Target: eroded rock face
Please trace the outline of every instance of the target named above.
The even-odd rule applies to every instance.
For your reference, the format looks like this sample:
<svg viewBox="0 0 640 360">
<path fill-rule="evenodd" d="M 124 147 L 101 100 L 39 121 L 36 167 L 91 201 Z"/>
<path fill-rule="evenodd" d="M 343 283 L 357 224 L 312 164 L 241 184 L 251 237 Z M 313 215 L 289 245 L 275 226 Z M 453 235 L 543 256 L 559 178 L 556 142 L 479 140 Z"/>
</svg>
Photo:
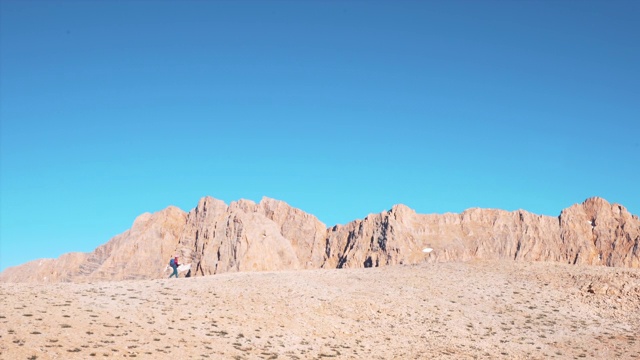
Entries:
<svg viewBox="0 0 640 360">
<path fill-rule="evenodd" d="M 562 211 L 560 217 L 561 237 L 564 260 L 572 263 L 640 268 L 640 223 L 637 216 L 631 215 L 623 206 L 616 204 L 610 204 L 602 198 L 591 198 L 579 205 L 575 205 Z"/>
<path fill-rule="evenodd" d="M 46 282 L 156 278 L 169 275 L 163 272 L 169 258 L 177 254 L 182 263 L 192 263 L 193 277 L 226 272 L 324 268 L 367 267 L 477 259 L 510 259 L 524 261 L 558 261 L 568 263 L 640 268 L 640 220 L 619 204 L 611 204 L 600 198 L 592 198 L 562 211 L 560 217 L 540 216 L 521 210 L 512 212 L 490 209 L 469 209 L 460 214 L 425 215 L 417 213 L 404 205 L 396 205 L 391 210 L 343 225 L 328 228 L 316 218 L 281 201 L 265 198 L 257 204 L 246 199 L 228 204 L 206 196 L 188 214 L 173 206 L 154 214 L 144 214 L 137 218 L 130 230 L 115 237 L 89 254 L 79 253 L 66 254 L 57 259 L 43 259 L 5 270 L 0 276 L 0 281 L 42 281 Z M 422 252 L 425 247 L 435 249 L 429 253 Z"/>
<path fill-rule="evenodd" d="M 558 261 L 576 264 L 603 265 L 621 267 L 639 267 L 640 253 L 640 221 L 619 204 L 611 204 L 600 198 L 590 198 L 563 211 L 559 217 L 541 216 L 521 210 L 512 212 L 488 209 L 469 209 L 460 214 L 421 215 L 402 205 L 395 206 L 388 212 L 369 216 L 363 220 L 357 220 L 343 227 L 335 227 L 328 233 L 327 260 L 324 267 L 358 267 L 440 261 L 483 259 L 508 259 L 532 261 Z M 425 247 L 436 249 L 427 255 L 419 251 Z"/>
<path fill-rule="evenodd" d="M 57 259 L 45 259 L 37 260 L 15 267 L 7 269 L 0 274 L 0 281 L 11 282 L 35 281 L 44 282 L 140 279 L 157 278 L 174 252 L 178 238 L 184 228 L 186 220 L 186 213 L 175 207 L 169 207 L 154 214 L 143 213 L 135 220 L 131 229 L 113 238 L 90 253 L 73 253 L 65 254 Z"/>
<path fill-rule="evenodd" d="M 177 246 L 177 252 L 187 261 L 191 261 L 197 275 L 207 275 L 232 271 L 251 271 L 318 268 L 323 259 L 322 254 L 327 227 L 316 218 L 298 209 L 293 208 L 281 201 L 265 198 L 258 204 L 248 200 L 242 200 L 232 203 L 228 206 L 221 201 L 207 197 L 201 200 L 196 208 L 189 213 L 186 225 Z"/>
</svg>

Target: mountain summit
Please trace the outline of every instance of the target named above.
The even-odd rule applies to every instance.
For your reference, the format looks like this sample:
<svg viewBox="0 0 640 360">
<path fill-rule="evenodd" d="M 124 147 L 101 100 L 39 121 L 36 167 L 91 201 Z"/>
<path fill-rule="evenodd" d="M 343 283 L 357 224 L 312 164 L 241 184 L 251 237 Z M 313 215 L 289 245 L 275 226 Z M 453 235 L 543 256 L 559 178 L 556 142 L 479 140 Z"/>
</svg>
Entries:
<svg viewBox="0 0 640 360">
<path fill-rule="evenodd" d="M 227 205 L 220 200 L 204 196 L 193 210 L 187 213 L 173 206 L 153 214 L 146 213 L 139 216 L 129 230 L 113 238 L 90 253 L 68 253 L 56 259 L 43 259 L 6 269 L 0 276 L 2 282 L 59 282 L 162 278 L 169 275 L 164 272 L 168 259 L 177 254 L 181 262 L 192 264 L 192 276 L 212 275 L 226 272 L 371 267 L 391 265 L 478 259 L 507 259 L 521 261 L 555 261 L 567 263 L 639 268 L 640 264 L 640 220 L 620 205 L 595 197 L 563 210 L 558 217 L 536 215 L 522 210 L 510 212 L 492 209 L 469 209 L 459 214 L 419 214 L 404 205 L 395 205 L 390 210 L 342 225 L 328 228 L 314 216 L 280 201 L 264 197 L 259 203 L 242 199 Z M 427 247 L 434 251 L 423 252 Z"/>
</svg>

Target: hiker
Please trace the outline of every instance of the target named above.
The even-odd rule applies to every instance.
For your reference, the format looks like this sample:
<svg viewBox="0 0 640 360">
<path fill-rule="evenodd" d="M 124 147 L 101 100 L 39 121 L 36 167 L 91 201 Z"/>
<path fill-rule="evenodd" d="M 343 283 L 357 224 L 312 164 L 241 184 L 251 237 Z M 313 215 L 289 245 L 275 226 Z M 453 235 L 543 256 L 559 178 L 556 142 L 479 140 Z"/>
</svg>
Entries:
<svg viewBox="0 0 640 360">
<path fill-rule="evenodd" d="M 170 278 L 175 275 L 176 278 L 178 278 L 178 266 L 180 265 L 178 262 L 178 258 L 177 256 L 173 259 L 171 259 L 169 265 L 173 270 L 172 274 L 168 277 Z"/>
</svg>

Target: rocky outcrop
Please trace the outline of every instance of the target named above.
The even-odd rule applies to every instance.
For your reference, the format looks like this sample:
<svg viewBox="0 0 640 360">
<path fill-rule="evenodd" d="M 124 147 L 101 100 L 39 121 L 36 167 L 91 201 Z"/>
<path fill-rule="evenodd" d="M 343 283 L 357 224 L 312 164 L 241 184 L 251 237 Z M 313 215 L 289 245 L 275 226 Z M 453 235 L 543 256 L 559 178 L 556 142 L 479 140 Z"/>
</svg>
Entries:
<svg viewBox="0 0 640 360">
<path fill-rule="evenodd" d="M 531 261 L 557 261 L 576 264 L 601 265 L 636 268 L 640 266 L 640 222 L 637 216 L 631 215 L 622 205 L 610 204 L 602 198 L 589 198 L 585 202 L 564 210 L 559 217 L 541 216 L 521 210 L 512 212 L 488 209 L 469 209 L 460 214 L 428 215 L 418 214 L 403 205 L 394 206 L 390 211 L 353 222 L 343 227 L 337 226 L 328 234 L 327 259 L 326 267 L 352 267 L 408 264 L 423 261 L 440 261 L 481 259 L 509 259 Z M 436 250 L 426 255 L 420 252 L 425 246 Z"/>
<path fill-rule="evenodd" d="M 580 205 L 575 205 L 562 211 L 560 216 L 562 260 L 571 263 L 631 267 L 636 268 L 640 267 L 640 223 L 637 216 L 630 214 L 623 206 L 616 204 L 609 204 L 606 200 L 599 198 L 590 198 Z"/>
<path fill-rule="evenodd" d="M 269 199 L 265 199 L 259 204 L 246 200 L 231 203 L 229 207 L 219 200 L 207 197 L 201 199 L 197 207 L 188 214 L 187 223 L 178 242 L 176 252 L 186 261 L 190 261 L 195 268 L 195 274 L 206 275 L 226 272 L 296 269 L 304 267 L 305 261 L 311 257 L 310 246 L 307 241 L 317 235 L 309 233 L 310 227 L 320 229 L 322 235 L 327 230 L 316 218 L 290 207 L 284 203 Z M 298 231 L 294 233 L 291 227 L 298 227 Z"/>
<path fill-rule="evenodd" d="M 227 205 L 221 201 L 205 196 L 189 214 L 173 206 L 154 214 L 144 214 L 138 217 L 130 230 L 115 237 L 89 254 L 79 253 L 66 254 L 57 259 L 38 260 L 6 270 L 0 275 L 0 281 L 35 281 L 48 282 L 136 279 L 163 277 L 167 260 L 175 254 L 185 263 L 191 263 L 194 276 L 211 275 L 226 272 L 296 269 L 363 267 L 479 259 L 509 259 L 523 261 L 556 261 L 574 264 L 602 265 L 640 268 L 640 220 L 619 204 L 610 204 L 602 198 L 592 198 L 562 211 L 559 217 L 541 216 L 521 210 L 512 212 L 490 209 L 469 209 L 460 214 L 427 215 L 418 213 L 403 205 L 396 205 L 390 210 L 342 225 L 328 228 L 314 216 L 276 200 L 265 198 L 258 203 L 244 199 Z M 435 250 L 429 253 L 421 251 L 427 247 Z"/>
<path fill-rule="evenodd" d="M 134 222 L 131 229 L 113 238 L 90 253 L 72 253 L 63 255 L 57 259 L 45 259 L 37 260 L 15 267 L 7 269 L 0 274 L 0 281 L 11 282 L 58 282 L 98 280 L 115 280 L 156 278 L 162 275 L 162 271 L 168 260 L 174 254 L 177 241 L 184 228 L 186 221 L 186 213 L 175 207 L 169 207 L 154 214 L 145 213 L 139 216 Z"/>
</svg>

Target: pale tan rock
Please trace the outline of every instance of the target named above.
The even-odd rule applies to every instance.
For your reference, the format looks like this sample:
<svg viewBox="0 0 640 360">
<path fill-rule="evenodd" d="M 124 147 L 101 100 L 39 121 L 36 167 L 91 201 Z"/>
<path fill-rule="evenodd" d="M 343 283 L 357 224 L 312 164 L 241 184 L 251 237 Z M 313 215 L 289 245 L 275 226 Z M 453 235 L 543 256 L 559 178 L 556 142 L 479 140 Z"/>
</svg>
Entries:
<svg viewBox="0 0 640 360">
<path fill-rule="evenodd" d="M 105 244 L 98 247 L 91 253 L 72 253 L 63 255 L 57 259 L 46 259 L 33 261 L 20 266 L 6 269 L 0 276 L 0 281 L 11 282 L 23 281 L 56 282 L 99 280 L 115 280 L 153 278 L 160 276 L 169 259 L 174 253 L 178 237 L 184 228 L 187 214 L 175 207 L 169 207 L 154 214 L 142 214 L 135 220 L 131 229 L 113 238 Z"/>
<path fill-rule="evenodd" d="M 179 240 L 178 252 L 183 254 L 184 261 L 191 261 L 195 269 L 195 274 L 206 275 L 225 272 L 297 269 L 301 267 L 297 251 L 298 245 L 297 237 L 290 233 L 279 224 L 267 217 L 265 211 L 268 207 L 244 199 L 226 206 L 223 202 L 208 197 L 201 200 L 197 207 L 189 213 L 187 224 Z M 293 208 L 287 206 L 283 213 Z M 283 231 L 291 237 L 287 238 L 283 235 Z M 297 210 L 302 217 L 302 212 Z"/>
<path fill-rule="evenodd" d="M 563 211 L 560 217 L 562 231 L 561 236 L 564 252 L 567 256 L 566 260 L 572 263 L 640 268 L 640 222 L 637 216 L 633 216 L 622 206 L 618 204 L 609 204 L 606 200 L 599 198 L 590 198 L 581 204 L 573 206 Z"/>
<path fill-rule="evenodd" d="M 314 216 L 299 209 L 293 208 L 284 202 L 264 197 L 255 209 L 277 224 L 280 232 L 284 237 L 290 241 L 302 268 L 310 269 L 315 268 L 319 268 L 323 262 L 325 257 L 326 239 L 327 229 L 325 224 L 320 221 Z"/>
<path fill-rule="evenodd" d="M 49 283 L 62 282 L 66 282 L 74 280 L 81 271 L 81 267 L 86 264 L 89 254 L 85 253 L 74 252 L 61 255 L 58 259 L 40 259 L 28 262 L 22 265 L 5 269 L 0 275 L 0 282 L 45 282 Z"/>
<path fill-rule="evenodd" d="M 521 210 L 510 212 L 492 209 L 469 209 L 460 214 L 427 215 L 418 213 L 403 205 L 396 205 L 390 210 L 342 225 L 327 228 L 315 217 L 280 201 L 264 198 L 257 204 L 246 199 L 228 204 L 206 196 L 188 214 L 172 206 L 156 214 L 142 214 L 128 231 L 115 237 L 89 254 L 66 254 L 55 260 L 39 260 L 5 270 L 0 276 L 0 281 L 38 281 L 45 282 L 158 278 L 169 275 L 164 272 L 169 258 L 178 255 L 181 263 L 192 264 L 192 277 L 230 272 L 327 268 L 353 268 L 480 259 L 506 259 L 522 261 L 556 261 L 573 264 L 604 265 L 618 267 L 640 267 L 640 221 L 623 207 L 600 198 L 592 198 L 562 211 L 559 217 L 537 215 Z M 426 247 L 434 250 L 424 253 Z"/>
<path fill-rule="evenodd" d="M 591 198 L 562 212 L 559 218 L 537 215 L 521 210 L 511 212 L 489 209 L 469 209 L 460 214 L 428 215 L 417 214 L 412 210 L 402 205 L 395 206 L 388 212 L 369 216 L 363 220 L 358 220 L 344 226 L 336 226 L 329 232 L 328 239 L 330 253 L 324 267 L 355 267 L 458 260 L 483 259 L 508 259 L 534 261 L 558 261 L 577 264 L 587 264 L 637 268 L 640 260 L 640 221 L 620 205 L 611 204 L 600 198 Z M 419 250 L 426 247 L 435 249 L 427 255 Z"/>
<path fill-rule="evenodd" d="M 90 258 L 96 266 L 82 274 L 93 280 L 107 280 L 140 279 L 159 276 L 163 274 L 158 271 L 159 267 L 163 269 L 175 252 L 175 245 L 186 223 L 186 213 L 176 207 L 171 206 L 155 214 L 146 214 L 137 218 L 130 230 L 116 237 L 103 246 L 99 247 L 91 254 Z"/>
</svg>

